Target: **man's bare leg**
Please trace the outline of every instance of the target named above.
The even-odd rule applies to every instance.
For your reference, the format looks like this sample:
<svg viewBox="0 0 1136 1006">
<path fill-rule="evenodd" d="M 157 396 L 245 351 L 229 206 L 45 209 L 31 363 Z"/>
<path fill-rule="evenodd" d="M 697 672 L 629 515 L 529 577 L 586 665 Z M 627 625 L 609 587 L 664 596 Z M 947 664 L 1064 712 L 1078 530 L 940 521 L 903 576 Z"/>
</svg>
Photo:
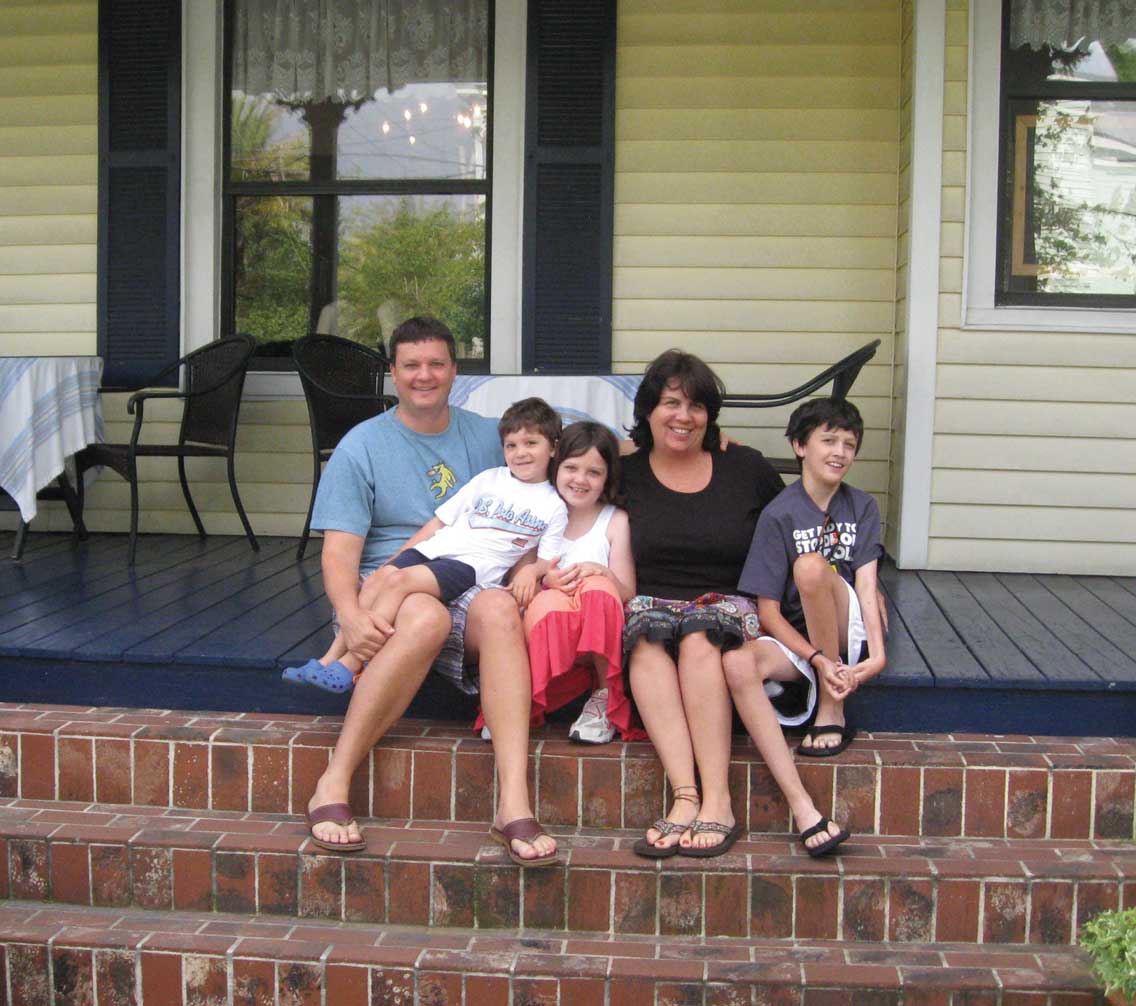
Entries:
<svg viewBox="0 0 1136 1006">
<path fill-rule="evenodd" d="M 408 598 L 399 611 L 394 634 L 370 662 L 354 691 L 329 766 L 319 780 L 308 804 L 309 811 L 328 804 L 347 802 L 352 775 L 384 733 L 401 716 L 420 687 L 449 631 L 449 616 L 440 602 L 420 594 Z M 361 836 L 357 824 L 343 825 L 323 821 L 313 829 L 318 838 L 331 843 L 358 842 Z"/>
<path fill-rule="evenodd" d="M 801 597 L 809 642 L 831 660 L 838 661 L 842 650 L 847 644 L 848 598 L 844 581 L 819 553 L 810 553 L 797 559 L 793 566 L 793 577 Z M 845 721 L 843 703 L 832 698 L 822 684 L 818 682 L 818 705 L 815 726 L 843 725 Z M 832 747 L 840 742 L 839 735 L 819 735 L 814 741 L 807 738 L 802 742 L 803 746 Z"/>
<path fill-rule="evenodd" d="M 440 588 L 435 574 L 424 565 L 403 568 L 383 567 L 366 581 L 359 595 L 360 603 L 389 624 L 398 627 L 397 618 L 403 604 L 408 597 L 416 593 L 439 598 Z M 352 653 L 346 653 L 339 659 L 343 666 L 357 676 L 363 669 L 365 663 Z"/>
<path fill-rule="evenodd" d="M 502 589 L 483 590 L 471 601 L 466 625 L 465 646 L 467 656 L 476 657 L 479 663 L 482 711 L 492 738 L 499 787 L 494 826 L 500 828 L 516 820 L 534 816 L 527 786 L 528 745 L 531 702 L 531 679 L 520 613 L 512 595 Z M 527 859 L 546 856 L 555 851 L 557 844 L 551 836 L 541 836 L 531 843 L 515 838 L 511 845 L 516 854 Z"/>
</svg>

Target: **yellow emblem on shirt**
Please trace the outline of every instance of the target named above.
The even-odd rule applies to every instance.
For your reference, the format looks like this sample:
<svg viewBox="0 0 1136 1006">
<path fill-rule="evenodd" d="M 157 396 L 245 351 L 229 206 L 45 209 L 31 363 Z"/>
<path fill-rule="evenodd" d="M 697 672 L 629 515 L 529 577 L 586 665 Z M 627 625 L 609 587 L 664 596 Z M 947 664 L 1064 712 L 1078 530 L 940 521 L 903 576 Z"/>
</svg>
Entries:
<svg viewBox="0 0 1136 1006">
<path fill-rule="evenodd" d="M 429 469 L 427 475 L 434 480 L 429 489 L 433 493 L 434 499 L 443 499 L 456 484 L 457 480 L 451 469 L 443 462 L 439 462 Z"/>
</svg>

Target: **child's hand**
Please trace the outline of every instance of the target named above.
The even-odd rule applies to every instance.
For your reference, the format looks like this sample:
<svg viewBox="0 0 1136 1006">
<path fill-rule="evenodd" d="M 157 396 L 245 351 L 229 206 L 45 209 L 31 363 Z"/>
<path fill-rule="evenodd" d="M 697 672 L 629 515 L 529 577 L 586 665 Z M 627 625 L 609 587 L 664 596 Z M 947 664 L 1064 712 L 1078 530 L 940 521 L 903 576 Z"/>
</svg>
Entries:
<svg viewBox="0 0 1136 1006">
<path fill-rule="evenodd" d="M 544 585 L 552 589 L 556 589 L 568 594 L 573 594 L 578 584 L 578 568 L 574 564 L 562 569 L 557 565 L 553 565 L 544 575 Z"/>
<path fill-rule="evenodd" d="M 509 588 L 519 606 L 523 608 L 529 604 L 536 592 L 538 579 L 532 566 L 524 567 L 516 572 Z"/>
<path fill-rule="evenodd" d="M 853 689 L 849 687 L 849 669 L 840 662 L 834 662 L 821 653 L 813 657 L 813 666 L 816 671 L 821 686 L 828 695 L 835 701 L 842 701 Z"/>
</svg>

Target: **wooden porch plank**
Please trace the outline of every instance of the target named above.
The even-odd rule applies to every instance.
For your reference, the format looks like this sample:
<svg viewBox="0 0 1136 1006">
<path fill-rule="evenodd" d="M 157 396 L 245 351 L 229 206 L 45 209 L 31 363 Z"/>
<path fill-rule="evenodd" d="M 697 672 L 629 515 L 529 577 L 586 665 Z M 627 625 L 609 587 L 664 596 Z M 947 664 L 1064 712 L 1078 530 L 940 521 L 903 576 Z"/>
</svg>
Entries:
<svg viewBox="0 0 1136 1006">
<path fill-rule="evenodd" d="M 1078 635 L 1077 644 L 1100 654 L 1110 661 L 1106 680 L 1136 685 L 1136 663 L 1127 654 L 1136 652 L 1136 627 L 1072 578 L 1055 575 L 1040 575 L 1036 578 L 1088 625 Z"/>
<path fill-rule="evenodd" d="M 278 655 L 288 650 L 311 631 L 293 634 L 288 622 L 309 603 L 323 599 L 322 578 L 317 567 L 303 575 L 284 590 L 265 600 L 250 610 L 245 610 L 239 620 L 231 622 L 192 642 L 178 651 L 175 656 L 175 661 L 205 664 L 222 664 L 251 667 L 276 666 Z M 275 630 L 273 645 L 266 651 L 262 637 L 270 630 Z"/>
<path fill-rule="evenodd" d="M 330 602 L 324 612 L 327 617 L 321 625 L 317 626 L 314 632 L 297 643 L 278 657 L 278 663 L 280 667 L 298 666 L 309 659 L 321 657 L 327 650 L 333 641 L 335 635 L 330 616 Z"/>
<path fill-rule="evenodd" d="M 959 684 L 974 687 L 982 687 L 990 683 L 990 677 L 973 656 L 938 606 L 935 600 L 914 571 L 900 571 L 889 563 L 880 563 L 880 579 L 889 597 L 899 612 L 913 640 L 935 679 L 937 687 Z"/>
<path fill-rule="evenodd" d="M 73 654 L 76 659 L 91 660 L 121 659 L 127 649 L 170 626 L 193 618 L 205 608 L 224 602 L 243 587 L 257 582 L 265 576 L 295 564 L 294 546 L 288 540 L 262 540 L 260 552 L 250 561 L 241 551 L 192 571 L 184 585 L 185 589 L 175 589 L 175 585 L 151 593 L 132 606 L 126 617 L 119 616 L 79 632 Z"/>
<path fill-rule="evenodd" d="M 929 687 L 934 687 L 934 676 L 914 640 L 905 622 L 903 613 L 890 595 L 887 599 L 889 626 L 886 642 L 887 665 L 879 680 L 881 686 L 885 687 L 890 682 L 902 682 L 906 685 L 922 684 Z"/>
<path fill-rule="evenodd" d="M 289 666 L 287 658 L 290 653 L 297 651 L 306 644 L 313 649 L 309 656 L 320 656 L 326 650 L 326 646 L 320 647 L 310 641 L 331 624 L 331 607 L 325 596 L 313 600 L 289 618 L 286 638 L 288 645 L 283 649 L 273 642 L 272 636 L 278 632 L 274 629 L 267 630 L 258 641 L 267 650 L 276 650 L 277 665 L 281 667 Z M 327 635 L 329 639 L 333 637 L 329 631 Z"/>
<path fill-rule="evenodd" d="M 291 563 L 278 571 L 267 575 L 224 599 L 223 603 L 213 604 L 189 618 L 180 621 L 126 650 L 122 659 L 144 663 L 173 662 L 177 654 L 198 640 L 220 631 L 244 618 L 246 614 L 294 585 L 298 576 L 319 575 L 320 557 L 318 548 L 314 553 L 310 551 L 300 564 Z"/>
<path fill-rule="evenodd" d="M 73 577 L 83 561 L 111 563 L 118 554 L 119 544 L 105 536 L 98 536 L 77 547 L 69 544 L 68 548 L 45 548 L 42 555 L 26 548 L 21 562 L 7 560 L 10 550 L 3 552 L 5 573 L 0 588 L 0 600 L 22 594 L 25 590 L 34 588 L 50 582 Z M 125 565 L 125 552 L 119 564 Z"/>
<path fill-rule="evenodd" d="M 1105 681 L 1087 661 L 1078 656 L 1078 652 L 1066 646 L 1061 636 L 1052 632 L 1034 604 L 1026 604 L 992 573 L 958 573 L 958 578 L 1001 629 L 1050 682 L 1103 687 Z"/>
<path fill-rule="evenodd" d="M 88 602 L 101 594 L 138 578 L 160 571 L 184 555 L 200 554 L 201 545 L 197 537 L 179 541 L 173 536 L 163 536 L 167 543 L 164 548 L 152 542 L 145 547 L 139 542 L 137 560 L 133 571 L 125 564 L 125 542 L 119 542 L 115 553 L 100 559 L 82 558 L 75 560 L 67 571 L 20 593 L 18 598 L 9 598 L 13 606 L 0 617 L 0 644 L 4 633 L 56 611 Z"/>
<path fill-rule="evenodd" d="M 1092 593 L 1127 620 L 1136 626 L 1136 588 L 1127 585 L 1136 582 L 1126 578 L 1115 578 L 1092 576 L 1075 577 L 1076 582 Z"/>
<path fill-rule="evenodd" d="M 98 614 L 111 611 L 143 593 L 154 590 L 184 578 L 193 560 L 200 557 L 203 551 L 210 553 L 228 548 L 242 539 L 231 538 L 214 544 L 199 542 L 196 538 L 189 541 L 198 548 L 177 549 L 175 558 L 152 572 L 141 576 L 128 574 L 124 582 L 112 589 L 102 591 L 95 597 L 82 603 L 53 613 L 6 634 L 0 642 L 0 653 L 12 655 L 60 656 L 55 652 L 45 653 L 37 642 L 54 634 L 68 626 Z"/>
<path fill-rule="evenodd" d="M 1044 685 L 1045 679 L 1039 669 L 1031 663 L 976 600 L 953 572 L 924 571 L 918 575 L 977 660 L 984 666 L 990 679 L 1000 681 L 1012 680 L 1021 684 Z"/>
<path fill-rule="evenodd" d="M 225 544 L 210 553 L 210 563 L 202 564 L 191 559 L 179 564 L 167 576 L 160 573 L 145 578 L 145 586 L 140 589 L 138 581 L 129 582 L 102 594 L 92 602 L 54 616 L 56 626 L 45 634 L 36 636 L 34 649 L 37 656 L 73 659 L 79 646 L 121 625 L 127 624 L 154 605 L 174 603 L 179 598 L 208 586 L 208 570 L 231 559 L 237 551 L 238 539 L 229 539 Z M 28 628 L 39 629 L 52 622 L 52 617 Z"/>
</svg>

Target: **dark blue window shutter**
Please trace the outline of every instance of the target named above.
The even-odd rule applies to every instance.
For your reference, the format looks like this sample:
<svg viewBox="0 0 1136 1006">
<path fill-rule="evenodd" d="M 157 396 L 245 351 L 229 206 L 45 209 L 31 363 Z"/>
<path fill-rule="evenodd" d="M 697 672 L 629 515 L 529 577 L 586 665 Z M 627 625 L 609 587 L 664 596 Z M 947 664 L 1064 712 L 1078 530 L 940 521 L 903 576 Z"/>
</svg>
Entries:
<svg viewBox="0 0 1136 1006">
<path fill-rule="evenodd" d="M 528 55 L 526 98 L 526 145 L 522 365 L 526 371 L 583 372 L 611 369 L 612 242 L 613 220 L 616 7 L 614 0 L 529 0 Z"/>
<path fill-rule="evenodd" d="M 105 362 L 103 385 L 128 387 L 144 380 L 179 356 L 180 198 L 180 114 L 181 0 L 99 0 L 99 224 L 98 247 L 98 348 Z"/>
</svg>

